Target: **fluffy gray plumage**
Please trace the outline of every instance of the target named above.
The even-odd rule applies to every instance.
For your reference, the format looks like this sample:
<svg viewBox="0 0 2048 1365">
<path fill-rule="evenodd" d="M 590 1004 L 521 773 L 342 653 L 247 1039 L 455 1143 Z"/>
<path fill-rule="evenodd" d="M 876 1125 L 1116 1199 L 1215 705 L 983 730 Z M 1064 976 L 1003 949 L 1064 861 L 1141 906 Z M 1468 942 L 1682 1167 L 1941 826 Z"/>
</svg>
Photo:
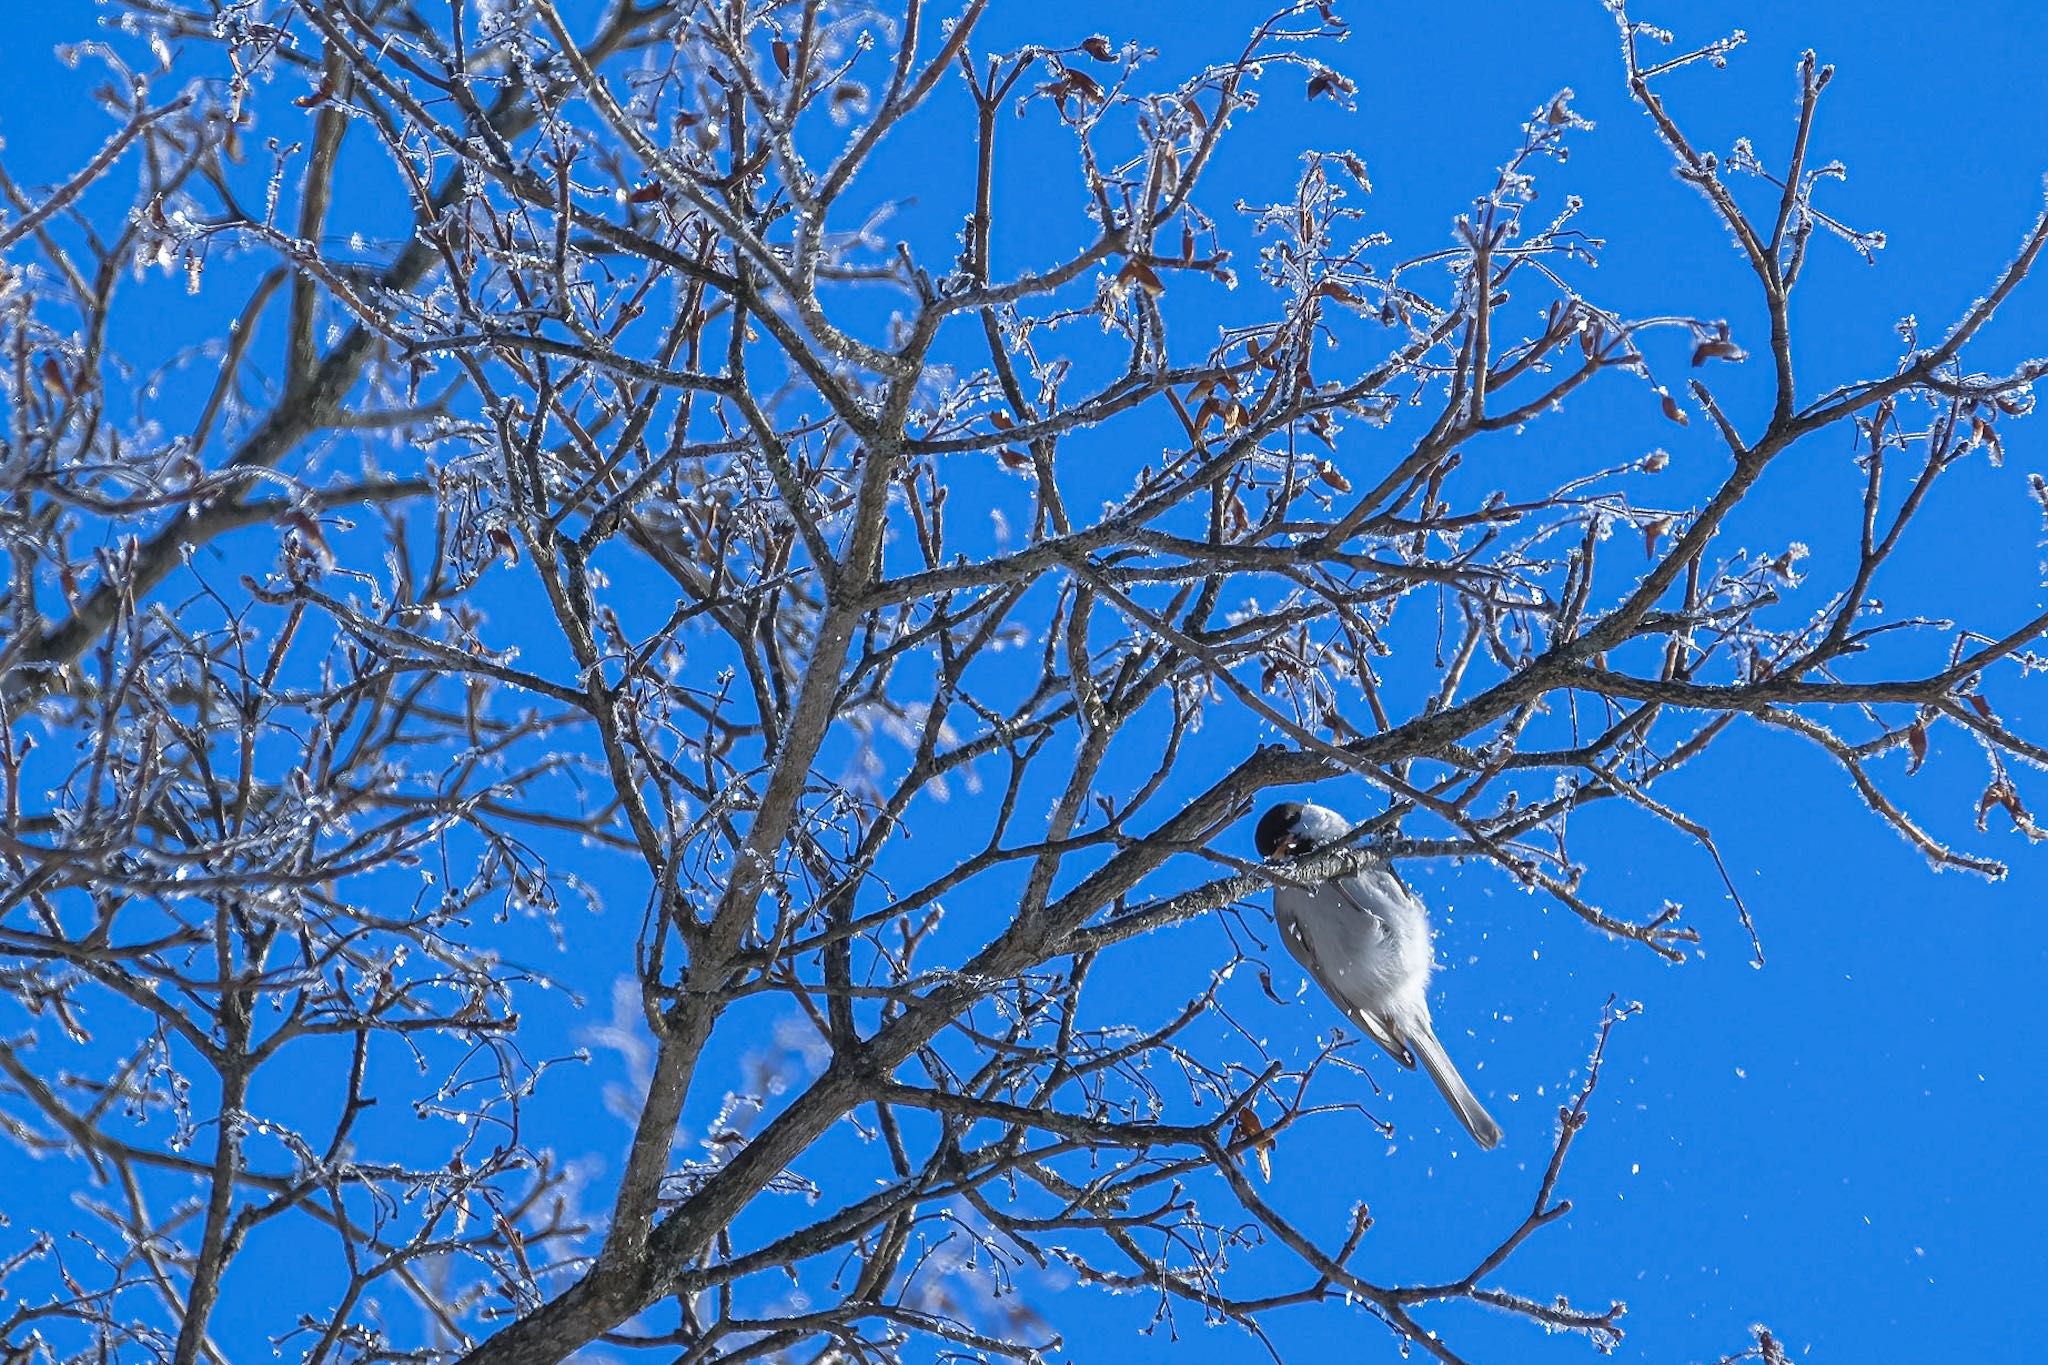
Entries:
<svg viewBox="0 0 2048 1365">
<path fill-rule="evenodd" d="M 1331 998 L 1401 1065 L 1413 1069 L 1419 1060 L 1470 1134 L 1485 1149 L 1498 1145 L 1503 1132 L 1463 1080 L 1435 1034 L 1426 998 L 1434 951 L 1425 907 L 1384 861 L 1377 857 L 1360 871 L 1312 887 L 1275 886 L 1275 916 L 1284 945 Z M 1345 838 L 1352 825 L 1331 809 L 1292 801 L 1270 808 L 1261 819 L 1254 838 L 1262 858 L 1294 856 Z"/>
</svg>

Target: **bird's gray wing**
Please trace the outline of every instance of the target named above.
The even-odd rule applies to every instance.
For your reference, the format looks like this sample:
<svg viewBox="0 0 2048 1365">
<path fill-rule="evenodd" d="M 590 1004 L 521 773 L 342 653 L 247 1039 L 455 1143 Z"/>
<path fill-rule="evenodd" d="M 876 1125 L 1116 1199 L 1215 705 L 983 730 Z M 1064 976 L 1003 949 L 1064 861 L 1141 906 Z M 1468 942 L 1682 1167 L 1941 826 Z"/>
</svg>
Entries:
<svg viewBox="0 0 2048 1365">
<path fill-rule="evenodd" d="M 1376 927 L 1379 935 L 1383 937 L 1389 933 L 1391 928 L 1386 917 L 1373 907 L 1371 890 L 1359 874 L 1353 873 L 1341 876 L 1327 883 L 1348 905 L 1369 919 Z"/>
<path fill-rule="evenodd" d="M 1426 946 L 1430 939 L 1427 912 L 1420 900 L 1384 861 L 1372 862 L 1356 873 L 1333 879 L 1328 885 L 1345 909 L 1357 912 L 1371 927 L 1375 947 L 1397 956 L 1407 951 L 1418 938 Z"/>
<path fill-rule="evenodd" d="M 1400 931 L 1403 919 L 1376 903 L 1376 896 L 1385 894 L 1385 889 L 1375 888 L 1361 872 L 1337 877 L 1327 884 L 1347 906 L 1366 918 L 1375 927 L 1375 940 L 1393 950 L 1388 941 Z M 1386 1021 L 1365 1011 L 1353 1009 L 1349 1011 L 1381 1047 L 1406 1069 L 1415 1069 L 1418 1061 L 1408 1042 Z M 1413 899 L 1413 894 L 1384 861 L 1376 861 L 1369 870 L 1384 875 L 1395 894 Z"/>
<path fill-rule="evenodd" d="M 1296 907 L 1276 897 L 1276 921 L 1290 952 L 1331 999 L 1401 1066 L 1413 1070 L 1417 1060 L 1406 1041 L 1393 1031 L 1387 1021 L 1349 1001 L 1340 981 L 1318 958 L 1314 939 L 1302 924 Z M 1384 921 L 1373 913 L 1358 893 L 1346 891 L 1342 897 L 1348 908 L 1354 908 L 1371 919 L 1383 936 L 1387 930 Z"/>
</svg>

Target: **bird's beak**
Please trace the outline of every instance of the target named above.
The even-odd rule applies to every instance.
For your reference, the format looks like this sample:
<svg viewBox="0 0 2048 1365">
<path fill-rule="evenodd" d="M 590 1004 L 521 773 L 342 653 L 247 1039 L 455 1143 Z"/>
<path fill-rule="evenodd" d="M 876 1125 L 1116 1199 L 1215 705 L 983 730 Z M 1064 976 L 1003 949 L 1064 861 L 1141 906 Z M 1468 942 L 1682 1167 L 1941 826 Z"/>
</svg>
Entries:
<svg viewBox="0 0 2048 1365">
<path fill-rule="evenodd" d="M 1289 835 L 1282 840 L 1278 846 L 1277 851 L 1280 857 L 1291 857 L 1307 851 L 1311 846 L 1307 840 L 1298 835 Z"/>
</svg>

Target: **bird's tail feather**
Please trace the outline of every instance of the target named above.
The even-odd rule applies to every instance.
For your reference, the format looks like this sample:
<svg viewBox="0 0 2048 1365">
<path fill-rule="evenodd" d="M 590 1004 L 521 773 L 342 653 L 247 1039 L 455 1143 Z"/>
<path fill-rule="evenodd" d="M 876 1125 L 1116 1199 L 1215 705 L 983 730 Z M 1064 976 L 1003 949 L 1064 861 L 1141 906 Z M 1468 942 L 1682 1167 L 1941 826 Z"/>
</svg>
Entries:
<svg viewBox="0 0 2048 1365">
<path fill-rule="evenodd" d="M 1467 1130 L 1483 1149 L 1492 1149 L 1502 1140 L 1503 1131 L 1466 1084 L 1428 1022 L 1403 1030 L 1417 1057 Z"/>
</svg>

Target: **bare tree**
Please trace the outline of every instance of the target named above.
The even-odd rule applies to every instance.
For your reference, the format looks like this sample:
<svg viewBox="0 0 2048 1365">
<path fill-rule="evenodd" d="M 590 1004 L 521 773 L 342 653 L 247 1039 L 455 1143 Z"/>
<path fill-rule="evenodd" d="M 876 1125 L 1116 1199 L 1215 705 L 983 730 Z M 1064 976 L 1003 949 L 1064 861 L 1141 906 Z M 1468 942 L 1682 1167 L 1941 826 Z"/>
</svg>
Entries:
<svg viewBox="0 0 2048 1365">
<path fill-rule="evenodd" d="M 1997 452 L 2048 361 L 1978 359 L 1972 344 L 2048 242 L 2043 218 L 1975 304 L 1874 377 L 1794 376 L 1792 303 L 1809 250 L 1871 251 L 1877 238 L 1830 217 L 1812 128 L 1831 71 L 1807 57 L 1786 155 L 1701 151 L 1660 91 L 1734 42 L 1685 51 L 1614 4 L 1631 97 L 1752 273 L 1768 336 L 1708 318 L 1640 317 L 1581 288 L 1598 247 L 1576 203 L 1538 206 L 1534 178 L 1588 127 L 1565 92 L 1537 109 L 1444 248 L 1404 259 L 1360 224 L 1358 156 L 1309 153 L 1291 199 L 1245 206 L 1208 181 L 1217 150 L 1263 101 L 1349 100 L 1328 2 L 1289 4 L 1213 65 L 1179 74 L 1108 38 L 990 54 L 976 37 L 987 6 L 712 0 L 125 0 L 78 59 L 104 68 L 112 136 L 69 180 L 37 188 L 6 177 L 3 681 L 0 1122 L 77 1196 L 8 1223 L 6 1359 L 229 1361 L 223 1303 L 298 1359 L 543 1365 L 590 1346 L 649 1360 L 1037 1358 L 1059 1346 L 1059 1314 L 1027 1287 L 1035 1267 L 1251 1332 L 1291 1305 L 1373 1314 L 1397 1344 L 1461 1360 L 1438 1306 L 1472 1300 L 1611 1348 L 1624 1308 L 1507 1288 L 1510 1258 L 1565 1210 L 1563 1167 L 1599 1072 L 1597 1047 L 1530 1193 L 1451 1278 L 1375 1279 L 1357 1267 L 1372 1222 L 1360 1203 L 1339 1236 L 1289 1220 L 1257 1172 L 1304 1122 L 1363 1124 L 1352 1041 L 1269 1048 L 1233 1019 L 1253 972 L 1189 981 L 1183 1009 L 1148 1019 L 1089 983 L 1154 929 L 1240 912 L 1255 963 L 1265 887 L 1351 865 L 1344 849 L 1261 869 L 1211 843 L 1268 788 L 1341 777 L 1385 795 L 1369 832 L 1408 857 L 1480 859 L 1634 950 L 1682 961 L 1701 934 L 1674 906 L 1604 907 L 1583 894 L 1567 817 L 1607 801 L 1716 850 L 1708 827 L 1658 794 L 1666 778 L 1745 726 L 1787 731 L 1830 756 L 1873 813 L 1945 866 L 1999 870 L 1924 833 L 1899 792 L 1939 726 L 1974 737 L 1988 769 L 1980 809 L 2038 837 L 2009 764 L 2048 757 L 1985 700 L 1994 680 L 2035 666 L 2033 621 L 1878 619 L 1872 591 L 1957 462 Z M 1785 451 L 1821 436 L 1860 443 L 1862 547 L 1840 579 L 1802 573 L 1796 548 L 1733 554 L 1723 532 Z M 1697 506 L 1660 498 L 1661 455 L 1515 457 L 1601 384 L 1719 432 L 1727 470 Z M 586 1026 L 539 965 L 554 934 L 631 982 L 614 1040 L 630 1140 L 547 1113 Z M 995 206 L 1009 174 L 1071 182 L 1091 225 L 1064 243 L 1015 233 Z M 972 176 L 902 181 L 903 142 L 972 140 Z M 958 216 L 956 241 L 894 240 L 886 215 L 910 191 Z M 1773 398 L 1754 412 L 1718 401 L 1712 377 L 1737 363 L 1768 369 Z M 998 142 L 1017 126 L 1071 149 L 1057 167 L 1003 167 Z M 582 910 L 597 884 L 639 899 L 625 931 Z M 1394 641 L 1432 638 L 1437 656 L 1390 665 Z M 702 1149 L 678 1142 L 684 1113 L 713 1113 Z M 1231 283 L 1239 322 L 1213 333 L 1214 298 Z M 1675 335 L 1685 382 L 1652 371 Z"/>
</svg>

